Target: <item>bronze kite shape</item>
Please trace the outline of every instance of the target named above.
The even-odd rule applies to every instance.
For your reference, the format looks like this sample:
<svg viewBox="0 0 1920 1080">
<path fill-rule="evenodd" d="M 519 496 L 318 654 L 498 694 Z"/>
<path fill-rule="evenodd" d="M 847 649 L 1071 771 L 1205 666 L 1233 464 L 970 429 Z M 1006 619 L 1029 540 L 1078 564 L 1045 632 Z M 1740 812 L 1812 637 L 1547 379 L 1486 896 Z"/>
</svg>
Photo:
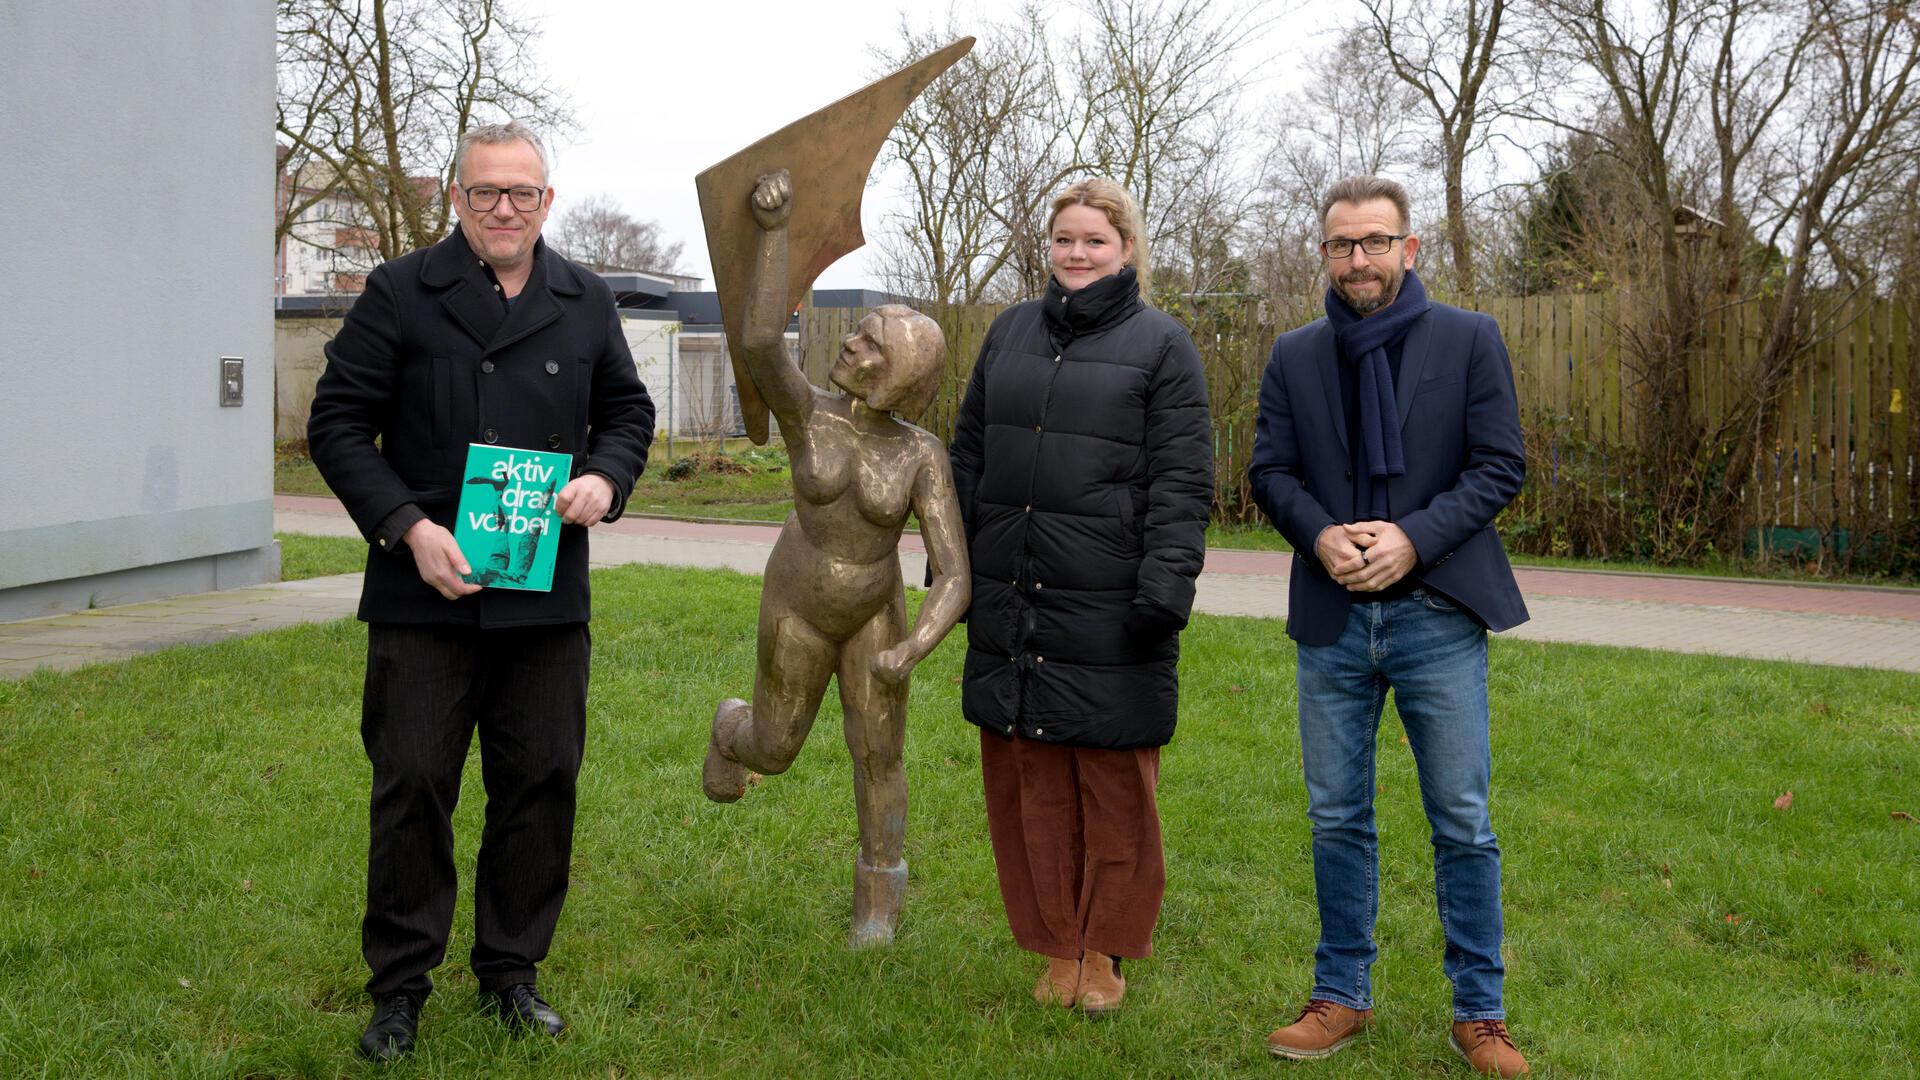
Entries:
<svg viewBox="0 0 1920 1080">
<path fill-rule="evenodd" d="M 765 137 L 695 176 L 715 282 L 747 434 L 755 444 L 764 445 L 769 437 L 768 409 L 742 364 L 742 323 L 759 231 L 748 206 L 758 178 L 786 169 L 794 190 L 805 194 L 794 204 L 789 227 L 789 314 L 794 310 L 825 268 L 866 243 L 860 221 L 862 198 L 877 154 L 909 105 L 936 78 L 969 52 L 975 40 L 968 36 L 848 96 Z"/>
</svg>

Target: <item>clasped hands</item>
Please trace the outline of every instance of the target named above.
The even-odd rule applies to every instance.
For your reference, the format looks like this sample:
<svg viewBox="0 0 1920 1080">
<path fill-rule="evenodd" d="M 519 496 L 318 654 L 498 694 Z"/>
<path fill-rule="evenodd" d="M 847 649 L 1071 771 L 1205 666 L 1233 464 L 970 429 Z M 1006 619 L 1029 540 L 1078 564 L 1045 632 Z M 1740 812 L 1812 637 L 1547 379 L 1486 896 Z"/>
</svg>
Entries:
<svg viewBox="0 0 1920 1080">
<path fill-rule="evenodd" d="M 478 592 L 481 586 L 465 581 L 464 577 L 473 571 L 450 531 L 423 517 L 406 531 L 402 540 L 412 553 L 421 579 L 447 599 L 454 600 Z M 612 505 L 614 493 L 610 481 L 596 473 L 586 473 L 569 481 L 556 496 L 555 501 L 562 523 L 590 527 L 601 522 Z"/>
<path fill-rule="evenodd" d="M 1416 548 L 1401 528 L 1392 522 L 1375 520 L 1331 525 L 1323 529 L 1316 541 L 1316 553 L 1325 569 L 1336 582 L 1353 592 L 1376 592 L 1388 588 L 1411 572 L 1418 560 Z"/>
</svg>

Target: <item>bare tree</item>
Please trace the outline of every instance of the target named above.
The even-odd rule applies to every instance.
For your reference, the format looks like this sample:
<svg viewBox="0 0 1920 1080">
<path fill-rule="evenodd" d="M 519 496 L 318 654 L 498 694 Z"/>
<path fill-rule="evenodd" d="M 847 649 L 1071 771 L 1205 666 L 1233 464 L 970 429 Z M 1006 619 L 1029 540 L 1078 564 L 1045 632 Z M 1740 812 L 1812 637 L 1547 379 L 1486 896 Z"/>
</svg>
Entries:
<svg viewBox="0 0 1920 1080">
<path fill-rule="evenodd" d="M 385 260 L 437 241 L 447 230 L 449 209 L 441 195 L 453 178 L 455 144 L 468 127 L 489 119 L 515 117 L 555 130 L 569 123 L 565 102 L 534 67 L 528 49 L 537 32 L 510 12 L 507 0 L 278 0 L 276 132 L 288 147 L 283 166 L 290 179 L 274 240 L 279 244 L 300 217 L 330 195 L 343 194 L 361 219 L 337 223 L 368 231 L 373 243 L 365 245 Z"/>
<path fill-rule="evenodd" d="M 1417 190 L 1421 145 L 1411 121 L 1419 104 L 1411 88 L 1392 78 L 1351 78 L 1352 57 L 1375 50 L 1369 30 L 1355 26 L 1340 30 L 1328 45 L 1312 47 L 1305 62 L 1306 76 L 1299 91 L 1266 109 L 1257 133 L 1264 148 L 1255 170 L 1258 203 L 1246 211 L 1241 244 L 1254 278 L 1267 296 L 1281 301 L 1283 314 L 1295 318 L 1317 310 L 1325 282 L 1316 247 L 1323 233 L 1318 209 L 1324 192 L 1341 176 L 1391 173 Z"/>
<path fill-rule="evenodd" d="M 1079 156 L 1133 191 L 1141 206 L 1150 242 L 1169 256 L 1166 268 L 1188 289 L 1203 288 L 1255 194 L 1236 171 L 1237 137 L 1244 123 L 1234 115 L 1243 87 L 1233 68 L 1238 51 L 1268 23 L 1257 5 L 1236 5 L 1218 0 L 1083 0 L 1090 25 L 1074 46 L 1076 73 L 1097 76 L 1085 88 L 1084 114 L 1091 120 Z"/>
<path fill-rule="evenodd" d="M 1414 90 L 1439 129 L 1433 147 L 1442 175 L 1445 203 L 1445 234 L 1456 286 L 1467 296 L 1478 291 L 1467 213 L 1469 200 L 1464 173 L 1469 155 L 1486 147 L 1489 136 L 1488 115 L 1499 107 L 1488 95 L 1499 87 L 1489 84 L 1489 76 L 1505 66 L 1512 44 L 1501 35 L 1507 0 L 1454 0 L 1437 6 L 1393 0 L 1362 0 L 1371 18 L 1372 36 L 1396 76 Z"/>
<path fill-rule="evenodd" d="M 1900 183 L 1909 183 L 1920 152 L 1920 25 L 1909 5 L 1878 0 L 1807 0 L 1813 55 L 1810 85 L 1799 127 L 1798 173 L 1801 178 L 1785 208 L 1793 231 L 1785 251 L 1785 271 L 1772 321 L 1751 380 L 1754 392 L 1734 417 L 1740 433 L 1728 475 L 1731 484 L 1750 470 L 1797 355 L 1812 342 L 1803 306 L 1815 259 L 1840 231 L 1844 220 L 1882 192 L 1898 192 Z M 1864 276 L 1865 270 L 1848 271 L 1841 262 L 1841 276 Z M 1844 252 L 1845 244 L 1830 243 L 1834 255 Z"/>
<path fill-rule="evenodd" d="M 1042 207 L 1060 182 L 1079 166 L 1072 149 L 1076 124 L 1056 85 L 1051 48 L 1038 7 L 1030 5 L 1011 23 L 991 25 L 978 33 L 975 48 L 916 100 L 890 135 L 885 154 L 886 163 L 900 165 L 908 180 L 908 209 L 893 217 L 894 231 L 881 241 L 891 288 L 896 292 L 939 302 L 965 303 L 1022 298 L 1044 277 L 1045 255 L 1039 235 Z M 929 53 L 960 35 L 956 28 L 916 33 L 903 19 L 897 48 L 877 54 L 878 67 L 890 71 Z"/>
<path fill-rule="evenodd" d="M 562 253 L 596 271 L 642 271 L 669 274 L 679 273 L 678 264 L 684 248 L 683 242 L 666 240 L 658 221 L 641 220 L 627 213 L 610 197 L 598 194 L 562 205 L 555 218 L 551 240 Z"/>
<path fill-rule="evenodd" d="M 1718 290 L 1729 296 L 1739 294 L 1745 282 L 1745 251 L 1754 224 L 1755 190 L 1771 190 L 1786 179 L 1774 169 L 1765 169 L 1757 182 L 1747 179 L 1748 167 L 1757 154 L 1768 150 L 1777 131 L 1775 122 L 1794 95 L 1812 37 L 1813 23 L 1798 18 L 1797 0 L 1719 0 L 1705 12 L 1714 37 L 1711 68 L 1705 73 L 1717 180 L 1715 215 L 1722 226 L 1713 231 L 1717 262 L 1723 277 Z"/>
<path fill-rule="evenodd" d="M 1259 25 L 1256 6 L 1231 7 L 1219 0 L 1085 0 L 1086 22 L 1071 39 L 1048 36 L 1062 21 L 1031 1 L 1012 22 L 983 29 L 972 52 L 914 102 L 888 142 L 888 160 L 906 172 L 909 209 L 893 218 L 894 231 L 881 241 L 893 290 L 959 303 L 1021 299 L 1044 287 L 1049 270 L 1043 233 L 1048 199 L 1077 174 L 1105 174 L 1128 186 L 1140 201 L 1156 259 L 1180 289 L 1205 289 L 1239 265 L 1232 246 L 1253 194 L 1240 175 L 1234 142 L 1241 122 L 1232 114 L 1240 86 L 1229 61 Z M 899 46 L 877 56 L 888 71 L 943 44 L 956 33 L 916 32 L 903 21 Z M 1055 55 L 1071 58 L 1062 70 Z"/>
</svg>

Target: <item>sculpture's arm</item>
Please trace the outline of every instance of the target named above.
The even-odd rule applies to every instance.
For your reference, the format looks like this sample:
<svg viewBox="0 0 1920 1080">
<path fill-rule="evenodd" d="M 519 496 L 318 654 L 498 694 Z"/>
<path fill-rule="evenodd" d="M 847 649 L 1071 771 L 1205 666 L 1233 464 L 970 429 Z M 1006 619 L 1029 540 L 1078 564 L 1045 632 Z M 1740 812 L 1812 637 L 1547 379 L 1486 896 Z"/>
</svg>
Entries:
<svg viewBox="0 0 1920 1080">
<path fill-rule="evenodd" d="M 971 573 L 962 520 L 946 453 L 935 437 L 920 433 L 921 449 L 910 506 L 918 518 L 933 580 L 910 633 L 900 644 L 877 655 L 874 662 L 876 673 L 887 683 L 904 683 L 914 665 L 931 653 L 964 615 L 971 601 Z"/>
<path fill-rule="evenodd" d="M 751 197 L 753 213 L 760 230 L 743 326 L 742 344 L 746 368 L 761 396 L 782 427 L 783 436 L 793 439 L 805 426 L 813 408 L 814 390 L 788 353 L 784 335 L 791 316 L 788 294 L 788 223 L 792 202 L 791 180 L 786 169 L 759 177 Z"/>
</svg>

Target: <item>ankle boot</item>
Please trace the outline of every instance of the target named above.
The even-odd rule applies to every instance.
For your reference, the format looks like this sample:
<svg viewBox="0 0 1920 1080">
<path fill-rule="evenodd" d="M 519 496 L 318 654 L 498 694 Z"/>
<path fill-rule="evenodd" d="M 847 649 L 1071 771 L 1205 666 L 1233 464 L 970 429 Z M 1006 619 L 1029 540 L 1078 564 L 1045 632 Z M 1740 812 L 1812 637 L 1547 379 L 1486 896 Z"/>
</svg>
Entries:
<svg viewBox="0 0 1920 1080">
<path fill-rule="evenodd" d="M 1038 980 L 1033 991 L 1034 1001 L 1043 1006 L 1057 1005 L 1072 1007 L 1078 998 L 1082 964 L 1080 960 L 1048 957 L 1047 967 Z"/>
<path fill-rule="evenodd" d="M 1096 1016 L 1112 1012 L 1120 1006 L 1126 992 L 1126 983 L 1119 970 L 1117 959 L 1107 954 L 1089 950 L 1084 953 L 1081 968 L 1080 988 L 1077 1000 L 1080 1008 L 1089 1015 Z"/>
</svg>

